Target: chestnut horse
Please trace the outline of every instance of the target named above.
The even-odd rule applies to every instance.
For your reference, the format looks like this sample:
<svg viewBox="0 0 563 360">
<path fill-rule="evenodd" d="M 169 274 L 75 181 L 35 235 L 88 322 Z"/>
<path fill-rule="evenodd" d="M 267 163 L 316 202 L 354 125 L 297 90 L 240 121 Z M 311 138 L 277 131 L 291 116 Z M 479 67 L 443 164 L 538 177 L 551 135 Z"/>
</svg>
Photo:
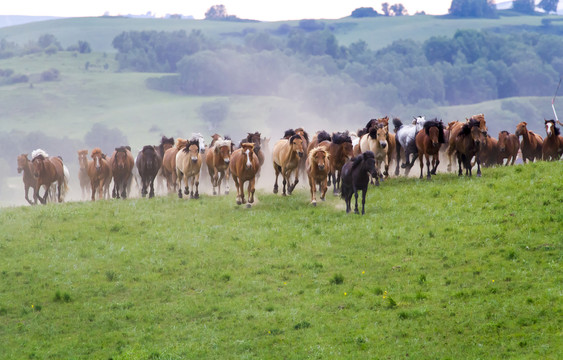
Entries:
<svg viewBox="0 0 563 360">
<path fill-rule="evenodd" d="M 520 145 L 518 137 L 514 134 L 511 134 L 507 131 L 500 131 L 498 137 L 499 162 L 502 166 L 504 163 L 504 159 L 507 159 L 506 165 L 513 165 L 517 157 L 518 152 Z"/>
<path fill-rule="evenodd" d="M 377 176 L 375 165 L 375 155 L 370 151 L 366 151 L 345 164 L 342 170 L 342 188 L 341 197 L 345 200 L 347 213 L 351 212 L 351 199 L 353 194 L 355 197 L 355 207 L 354 212 L 359 215 L 358 206 L 358 191 L 362 190 L 362 209 L 361 214 L 365 215 L 365 201 L 368 188 L 370 175 L 373 177 Z"/>
<path fill-rule="evenodd" d="M 561 147 L 563 146 L 560 142 L 560 131 L 556 124 L 554 120 L 545 120 L 546 137 L 543 142 L 542 149 L 542 159 L 545 161 L 549 160 L 553 161 L 555 160 L 559 160 L 561 155 Z"/>
<path fill-rule="evenodd" d="M 163 157 L 162 162 L 162 175 L 166 178 L 168 192 L 176 192 L 177 179 L 176 172 L 176 157 L 177 153 L 185 147 L 188 141 L 179 137 L 176 141 L 174 146 L 166 150 Z"/>
<path fill-rule="evenodd" d="M 520 143 L 522 155 L 522 159 L 525 164 L 527 160 L 533 161 L 532 162 L 536 159 L 541 159 L 542 153 L 543 138 L 539 135 L 527 130 L 527 122 L 521 122 L 517 125 L 515 135 L 518 136 L 522 136 L 522 140 Z"/>
<path fill-rule="evenodd" d="M 469 119 L 469 121 L 462 126 L 460 131 L 455 138 L 455 147 L 459 170 L 458 175 L 462 177 L 462 162 L 467 174 L 465 175 L 472 176 L 471 168 L 472 168 L 471 160 L 475 155 L 477 166 L 477 176 L 481 177 L 481 166 L 480 153 L 479 155 L 480 148 L 485 140 L 485 133 L 481 130 L 479 121 L 474 119 Z"/>
<path fill-rule="evenodd" d="M 85 199 L 90 187 L 90 179 L 88 175 L 88 163 L 89 165 L 88 156 L 88 150 L 79 150 L 78 153 L 79 170 L 78 175 L 80 185 L 82 193 L 82 199 Z"/>
<path fill-rule="evenodd" d="M 465 123 L 457 121 L 453 121 L 448 124 L 447 130 L 449 138 L 449 142 L 448 147 L 446 151 L 449 161 L 447 168 L 447 170 L 449 173 L 452 169 L 453 160 L 452 159 L 455 152 L 456 154 L 456 149 L 457 137 L 465 124 L 467 124 L 472 120 L 477 121 L 480 130 L 485 137 L 488 131 L 484 114 L 480 114 L 474 115 L 467 119 Z"/>
<path fill-rule="evenodd" d="M 330 156 L 329 158 L 330 162 L 330 170 L 328 183 L 330 186 L 331 180 L 333 185 L 333 194 L 338 194 L 341 190 L 341 174 L 343 165 L 353 157 L 353 148 L 352 139 L 350 136 L 348 131 L 344 132 L 336 132 L 331 135 L 332 140 L 328 149 Z"/>
<path fill-rule="evenodd" d="M 247 208 L 250 208 L 252 203 L 254 203 L 254 199 L 256 175 L 260 169 L 260 165 L 258 157 L 254 152 L 254 143 L 242 143 L 241 148 L 237 149 L 231 154 L 229 166 L 237 189 L 237 196 L 236 201 L 238 205 L 245 204 L 246 202 L 244 192 L 244 183 L 248 180 L 248 199 Z"/>
<path fill-rule="evenodd" d="M 306 169 L 308 177 L 311 195 L 311 203 L 314 207 L 317 204 L 316 197 L 317 186 L 319 186 L 320 198 L 324 202 L 328 186 L 327 183 L 330 170 L 330 154 L 323 146 L 317 146 L 309 151 L 308 157 L 306 161 Z"/>
<path fill-rule="evenodd" d="M 199 179 L 202 162 L 202 156 L 200 152 L 200 143 L 199 139 L 195 138 L 188 142 L 184 148 L 177 153 L 176 158 L 176 171 L 178 191 L 178 197 L 182 199 L 182 180 L 184 180 L 185 187 L 184 192 L 185 195 L 189 195 L 191 199 L 199 199 L 199 194 L 198 190 L 199 184 Z M 189 181 L 191 178 L 191 193 L 189 187 Z"/>
<path fill-rule="evenodd" d="M 164 155 L 167 150 L 174 147 L 175 143 L 174 139 L 173 137 L 167 138 L 166 136 L 162 136 L 160 144 L 157 148 L 158 155 L 160 156 L 161 160 L 164 158 Z M 166 179 L 166 178 L 163 174 L 163 168 L 161 164 L 161 169 L 159 169 L 159 172 L 156 179 L 157 181 L 157 189 L 158 189 L 162 191 L 164 186 L 163 184 Z"/>
<path fill-rule="evenodd" d="M 423 171 L 424 165 L 423 158 L 426 158 L 427 174 L 427 179 L 431 180 L 431 175 L 435 175 L 438 166 L 440 162 L 439 159 L 439 153 L 441 144 L 445 143 L 444 130 L 444 126 L 442 121 L 433 120 L 429 120 L 424 123 L 423 130 L 418 132 L 415 138 L 416 145 L 418 150 L 418 157 L 420 165 L 420 179 L 423 179 Z M 430 170 L 430 156 L 432 156 L 432 170 Z"/>
<path fill-rule="evenodd" d="M 260 171 L 265 161 L 265 153 L 263 149 L 261 134 L 259 131 L 254 133 L 248 133 L 246 138 L 241 141 L 240 145 L 241 147 L 243 142 L 250 143 L 254 143 L 254 154 L 258 157 L 260 168 L 256 175 L 256 179 L 259 179 L 260 175 Z M 268 144 L 269 140 L 263 143 L 265 145 L 264 149 L 267 149 Z"/>
<path fill-rule="evenodd" d="M 127 195 L 127 188 L 132 178 L 132 172 L 135 162 L 135 161 L 128 146 L 120 146 L 122 147 L 117 147 L 110 158 L 110 165 L 112 172 L 113 180 L 114 184 L 112 192 L 112 197 L 125 199 Z"/>
<path fill-rule="evenodd" d="M 221 194 L 221 184 L 224 179 L 226 186 L 225 194 L 229 194 L 229 167 L 232 145 L 231 140 L 217 139 L 212 146 L 210 146 L 205 152 L 205 160 L 213 189 L 213 195 Z M 216 187 L 218 188 L 218 192 L 216 191 Z"/>
<path fill-rule="evenodd" d="M 490 167 L 499 164 L 499 155 L 498 140 L 488 135 L 485 138 L 485 143 L 481 144 L 480 153 L 480 158 L 482 163 L 484 167 Z"/>
<path fill-rule="evenodd" d="M 56 183 L 57 198 L 58 202 L 62 202 L 68 187 L 68 180 L 65 175 L 65 171 L 62 159 L 59 157 L 49 157 L 42 149 L 37 149 L 32 152 L 32 163 L 33 173 L 36 180 L 34 191 L 34 203 L 36 204 L 38 198 L 42 204 L 46 204 L 47 199 L 51 186 L 51 184 Z M 39 194 L 41 186 L 45 186 L 45 192 L 42 198 Z"/>
<path fill-rule="evenodd" d="M 30 188 L 35 188 L 37 180 L 34 176 L 33 171 L 32 163 L 28 158 L 28 154 L 20 154 L 17 158 L 17 169 L 18 173 L 23 173 L 22 178 L 24 184 L 25 198 L 30 205 L 34 204 L 29 198 L 28 194 Z"/>
<path fill-rule="evenodd" d="M 88 162 L 87 174 L 90 182 L 91 190 L 91 200 L 95 202 L 95 198 L 96 190 L 98 193 L 98 198 L 99 200 L 104 198 L 104 191 L 106 186 L 109 186 L 112 176 L 111 168 L 108 162 L 105 158 L 100 148 L 94 148 L 92 151 L 91 156 L 93 160 Z"/>
<path fill-rule="evenodd" d="M 295 134 L 288 139 L 280 139 L 274 146 L 272 157 L 274 170 L 275 170 L 275 182 L 273 190 L 275 195 L 278 191 L 278 177 L 281 172 L 283 183 L 283 191 L 282 195 L 286 197 L 286 184 L 287 186 L 287 194 L 291 195 L 293 190 L 299 181 L 299 165 L 304 153 L 304 144 L 303 139 L 299 134 Z M 295 172 L 295 178 L 293 183 L 291 183 L 291 175 Z"/>
<path fill-rule="evenodd" d="M 137 155 L 136 164 L 141 180 L 142 185 L 141 196 L 144 197 L 148 194 L 150 199 L 155 196 L 154 188 L 154 181 L 162 166 L 162 160 L 156 147 L 147 144 Z M 150 191 L 146 190 L 150 187 Z"/>
</svg>

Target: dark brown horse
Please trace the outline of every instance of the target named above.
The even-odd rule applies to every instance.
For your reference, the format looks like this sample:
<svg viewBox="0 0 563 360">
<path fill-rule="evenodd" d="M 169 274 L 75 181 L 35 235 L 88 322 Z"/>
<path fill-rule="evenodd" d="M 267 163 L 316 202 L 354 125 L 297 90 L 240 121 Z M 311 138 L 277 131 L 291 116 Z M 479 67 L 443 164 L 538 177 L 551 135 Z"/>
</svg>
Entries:
<svg viewBox="0 0 563 360">
<path fill-rule="evenodd" d="M 248 181 L 248 202 L 247 207 L 249 208 L 254 201 L 256 175 L 260 168 L 259 160 L 254 151 L 254 143 L 243 143 L 241 148 L 234 151 L 231 156 L 229 165 L 237 190 L 237 196 L 236 201 L 238 205 L 245 204 L 246 202 L 244 192 L 244 183 Z"/>
<path fill-rule="evenodd" d="M 151 199 L 155 195 L 154 188 L 154 181 L 162 165 L 162 160 L 156 148 L 150 145 L 146 145 L 139 153 L 136 160 L 136 165 L 140 175 L 142 184 L 141 194 L 143 198 L 148 194 Z M 150 187 L 150 191 L 146 190 Z"/>
<path fill-rule="evenodd" d="M 527 160 L 533 161 L 537 159 L 540 160 L 542 157 L 542 152 L 543 138 L 539 135 L 532 132 L 527 129 L 527 122 L 521 122 L 517 125 L 515 135 L 518 136 L 522 136 L 522 140 L 520 143 L 522 155 L 522 159 L 525 164 Z"/>
<path fill-rule="evenodd" d="M 34 177 L 36 178 L 36 182 L 34 190 L 34 203 L 36 204 L 38 198 L 42 204 L 46 204 L 47 198 L 49 195 L 50 188 L 53 183 L 57 184 L 57 201 L 62 203 L 64 195 L 68 186 L 67 180 L 65 174 L 63 162 L 60 157 L 50 157 L 42 150 L 39 149 L 32 152 L 32 165 Z M 45 192 L 42 198 L 39 194 L 40 188 L 45 185 Z"/>
<path fill-rule="evenodd" d="M 500 131 L 498 137 L 499 160 L 499 164 L 504 165 L 504 159 L 507 159 L 506 165 L 513 165 L 517 157 L 520 146 L 519 139 L 515 134 L 511 134 L 507 131 Z"/>
<path fill-rule="evenodd" d="M 225 194 L 229 194 L 229 174 L 230 176 L 229 167 L 230 158 L 232 151 L 232 140 L 217 139 L 205 152 L 205 161 L 213 189 L 213 195 L 221 194 L 221 183 L 225 180 L 226 189 L 225 190 Z M 218 187 L 218 193 L 216 190 Z"/>
<path fill-rule="evenodd" d="M 377 175 L 377 171 L 375 167 L 375 157 L 372 151 L 366 151 L 345 164 L 342 169 L 342 188 L 341 197 L 345 200 L 347 213 L 351 212 L 351 199 L 354 194 L 355 198 L 355 207 L 354 212 L 359 215 L 358 204 L 358 191 L 362 190 L 362 209 L 361 214 L 365 215 L 365 201 L 370 179 L 370 176 L 374 177 Z"/>
<path fill-rule="evenodd" d="M 95 202 L 95 197 L 96 191 L 98 194 L 98 199 L 100 200 L 104 198 L 105 187 L 109 185 L 112 177 L 111 168 L 108 162 L 102 152 L 100 148 L 94 148 L 92 151 L 91 156 L 93 160 L 88 163 L 87 173 L 90 182 L 91 190 L 91 200 Z"/>
<path fill-rule="evenodd" d="M 112 198 L 121 198 L 125 199 L 127 196 L 127 188 L 132 178 L 132 172 L 135 162 L 130 150 L 130 147 L 126 146 L 116 148 L 110 159 L 110 166 L 111 166 L 114 185 L 112 192 Z"/>
<path fill-rule="evenodd" d="M 561 156 L 561 147 L 563 146 L 560 142 L 560 131 L 556 124 L 554 120 L 545 120 L 546 137 L 543 142 L 542 149 L 542 159 L 545 161 L 550 160 L 552 161 L 559 160 Z"/>
<path fill-rule="evenodd" d="M 424 165 L 423 158 L 426 158 L 427 174 L 427 179 L 431 180 L 431 175 L 435 175 L 438 166 L 440 162 L 439 157 L 440 146 L 445 143 L 444 130 L 444 126 L 442 122 L 435 119 L 426 121 L 423 126 L 423 130 L 419 131 L 416 136 L 415 140 L 418 151 L 418 157 L 420 165 L 420 179 L 423 179 L 423 171 Z M 432 156 L 432 169 L 430 169 L 430 156 Z"/>
<path fill-rule="evenodd" d="M 330 169 L 330 156 L 328 151 L 321 146 L 317 146 L 309 151 L 308 158 L 306 162 L 306 169 L 308 176 L 311 195 L 311 203 L 314 207 L 317 204 L 316 197 L 317 186 L 319 186 L 320 198 L 324 202 L 327 189 L 328 176 Z"/>
<path fill-rule="evenodd" d="M 353 157 L 353 147 L 351 138 L 348 131 L 344 132 L 336 132 L 331 135 L 332 140 L 329 146 L 328 151 L 330 155 L 329 159 L 330 161 L 330 172 L 328 185 L 330 186 L 331 180 L 333 185 L 333 194 L 338 194 L 341 190 L 341 174 L 343 165 Z"/>
<path fill-rule="evenodd" d="M 25 198 L 30 205 L 34 204 L 29 198 L 28 193 L 30 188 L 34 189 L 36 184 L 37 180 L 34 176 L 33 172 L 32 163 L 28 158 L 28 154 L 22 154 L 17 157 L 17 169 L 18 173 L 23 173 L 22 178 L 24 184 Z"/>
<path fill-rule="evenodd" d="M 452 169 L 453 160 L 452 162 L 453 155 L 456 151 L 457 138 L 464 125 L 469 123 L 472 120 L 477 122 L 480 130 L 485 137 L 488 131 L 484 114 L 480 114 L 474 115 L 467 119 L 465 123 L 457 121 L 449 122 L 447 128 L 449 135 L 449 143 L 446 152 L 449 159 L 447 170 L 449 173 Z"/>
<path fill-rule="evenodd" d="M 466 171 L 466 175 L 472 176 L 471 168 L 472 168 L 471 160 L 475 155 L 477 166 L 477 176 L 481 177 L 481 165 L 480 154 L 479 154 L 481 145 L 485 140 L 485 133 L 481 130 L 479 121 L 474 119 L 469 119 L 469 121 L 462 126 L 461 130 L 455 138 L 455 142 L 454 142 L 459 169 L 458 175 L 463 176 L 462 167 L 462 163 Z"/>
</svg>

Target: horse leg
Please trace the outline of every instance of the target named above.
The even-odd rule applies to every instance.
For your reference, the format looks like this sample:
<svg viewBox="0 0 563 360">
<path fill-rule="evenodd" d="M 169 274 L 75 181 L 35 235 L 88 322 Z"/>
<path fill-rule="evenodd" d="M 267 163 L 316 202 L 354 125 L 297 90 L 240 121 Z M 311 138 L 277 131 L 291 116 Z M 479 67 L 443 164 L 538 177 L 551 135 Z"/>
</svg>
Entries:
<svg viewBox="0 0 563 360">
<path fill-rule="evenodd" d="M 280 173 L 281 169 L 282 168 L 275 164 L 274 163 L 275 177 L 275 182 L 273 190 L 273 193 L 276 194 L 278 193 L 278 177 Z"/>
<path fill-rule="evenodd" d="M 249 207 L 251 206 L 249 205 L 254 203 L 255 184 L 255 182 L 256 180 L 254 176 L 253 178 L 249 180 L 248 193 L 248 198 L 249 198 L 248 202 L 247 207 Z"/>
<path fill-rule="evenodd" d="M 424 154 L 420 153 L 418 159 L 419 159 L 420 171 L 420 175 L 419 179 L 423 179 L 423 167 L 424 169 L 423 155 Z"/>
<path fill-rule="evenodd" d="M 462 160 L 462 155 L 458 152 L 456 155 L 458 162 L 459 171 L 458 172 L 458 176 L 462 176 L 463 175 L 462 168 L 462 164 L 461 166 Z"/>
<path fill-rule="evenodd" d="M 396 158 L 397 162 L 395 172 L 395 176 L 398 176 L 399 174 L 400 155 L 400 151 L 401 147 L 399 142 L 397 139 L 396 144 L 396 154 L 397 152 Z"/>
<path fill-rule="evenodd" d="M 195 183 L 195 190 L 194 197 L 195 199 L 199 199 L 199 189 L 198 191 L 199 185 L 199 174 L 196 174 L 193 179 L 192 186 L 193 189 L 194 187 L 194 181 Z"/>
<path fill-rule="evenodd" d="M 230 191 L 229 181 L 230 173 L 230 169 L 228 168 L 226 169 L 225 178 L 225 195 L 228 195 Z"/>
<path fill-rule="evenodd" d="M 295 171 L 295 176 L 293 184 L 289 183 L 290 175 L 292 174 L 288 174 L 288 195 L 291 195 L 292 192 L 295 188 L 299 181 L 299 177 L 298 179 L 299 173 L 299 167 L 297 167 Z"/>
<path fill-rule="evenodd" d="M 480 158 L 477 154 L 476 156 L 477 168 L 477 177 L 481 177 L 481 172 L 480 165 L 481 163 Z"/>
<path fill-rule="evenodd" d="M 431 180 L 430 162 L 430 157 L 427 153 L 425 156 L 426 158 L 427 174 L 427 180 Z"/>
<path fill-rule="evenodd" d="M 150 182 L 150 187 L 149 198 L 153 198 L 155 195 L 154 184 L 155 178 L 154 176 Z"/>
<path fill-rule="evenodd" d="M 282 196 L 286 196 L 287 195 L 286 192 L 286 186 L 287 182 L 285 176 L 282 175 L 283 179 L 282 186 L 283 184 L 283 187 Z"/>
<path fill-rule="evenodd" d="M 354 212 L 355 214 L 359 214 L 358 205 L 358 189 L 354 188 L 354 192 L 355 202 L 355 207 Z"/>
<path fill-rule="evenodd" d="M 365 213 L 365 206 L 367 190 L 367 185 L 366 187 L 362 189 L 362 210 L 361 214 L 364 215 Z"/>
<path fill-rule="evenodd" d="M 45 186 L 45 192 L 43 197 L 39 196 L 39 201 L 40 199 L 41 204 L 46 204 L 47 200 L 47 199 L 49 195 L 50 186 L 46 185 Z"/>
<path fill-rule="evenodd" d="M 29 198 L 29 190 L 31 186 L 29 185 L 25 185 L 25 198 L 27 202 L 31 205 L 33 205 L 33 203 Z"/>
<path fill-rule="evenodd" d="M 320 196 L 321 201 L 325 201 L 325 196 L 328 189 L 327 179 L 323 179 L 323 181 L 321 183 L 321 198 Z"/>
<path fill-rule="evenodd" d="M 211 183 L 212 181 L 213 191 L 213 195 L 217 195 L 217 193 L 216 188 L 219 187 L 219 195 L 220 193 L 220 185 L 218 181 L 218 173 L 217 171 L 213 171 L 214 173 L 215 174 L 211 175 L 211 171 L 210 169 Z"/>
<path fill-rule="evenodd" d="M 316 185 L 314 180 L 310 174 L 308 177 L 310 187 L 311 199 L 311 205 L 316 206 Z"/>
</svg>

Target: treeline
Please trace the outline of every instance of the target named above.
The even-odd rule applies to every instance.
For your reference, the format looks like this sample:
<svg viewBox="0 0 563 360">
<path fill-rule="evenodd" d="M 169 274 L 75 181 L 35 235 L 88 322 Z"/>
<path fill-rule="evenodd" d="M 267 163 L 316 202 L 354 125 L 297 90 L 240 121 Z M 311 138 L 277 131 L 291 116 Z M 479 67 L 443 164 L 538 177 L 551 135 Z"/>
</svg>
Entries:
<svg viewBox="0 0 563 360">
<path fill-rule="evenodd" d="M 489 31 L 458 30 L 453 37 L 433 37 L 422 43 L 411 40 L 399 40 L 380 50 L 370 50 L 365 42 L 361 40 L 346 46 L 340 45 L 330 29 L 323 28 L 318 21 L 308 20 L 306 24 L 291 28 L 283 27 L 272 32 L 245 31 L 242 43 L 226 43 L 206 37 L 201 31 L 167 33 L 154 31 L 124 32 L 114 39 L 113 44 L 118 51 L 117 57 L 121 69 L 146 72 L 172 72 L 178 74 L 150 80 L 149 85 L 156 89 L 199 95 L 273 95 L 312 101 L 329 113 L 334 106 L 359 102 L 389 114 L 396 107 L 424 104 L 424 108 L 472 103 L 515 96 L 542 96 L 551 95 L 563 70 L 563 37 L 531 32 L 500 34 Z"/>
<path fill-rule="evenodd" d="M 57 38 L 51 34 L 44 34 L 34 41 L 30 41 L 26 44 L 22 45 L 9 41 L 4 38 L 0 39 L 0 59 L 4 59 L 13 57 L 27 55 L 37 53 L 45 53 L 51 55 L 64 50 Z M 89 53 L 92 51 L 88 42 L 84 41 L 80 41 L 76 44 L 71 45 L 66 48 L 66 51 L 73 51 L 81 53 Z"/>
</svg>

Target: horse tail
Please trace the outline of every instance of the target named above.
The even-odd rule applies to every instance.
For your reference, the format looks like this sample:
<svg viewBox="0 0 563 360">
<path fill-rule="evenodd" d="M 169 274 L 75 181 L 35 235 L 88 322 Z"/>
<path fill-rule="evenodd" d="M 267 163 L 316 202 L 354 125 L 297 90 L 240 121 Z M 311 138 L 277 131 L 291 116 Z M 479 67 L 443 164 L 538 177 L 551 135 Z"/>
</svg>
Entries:
<svg viewBox="0 0 563 360">
<path fill-rule="evenodd" d="M 61 190 L 61 197 L 64 201 L 64 199 L 69 190 L 69 184 L 70 174 L 69 170 L 66 165 L 63 165 L 63 172 L 64 174 L 63 179 L 64 177 L 63 184 Z"/>
<path fill-rule="evenodd" d="M 394 129 L 394 131 L 396 134 L 399 129 L 403 124 L 401 120 L 397 118 L 394 118 L 393 121 Z"/>
</svg>

